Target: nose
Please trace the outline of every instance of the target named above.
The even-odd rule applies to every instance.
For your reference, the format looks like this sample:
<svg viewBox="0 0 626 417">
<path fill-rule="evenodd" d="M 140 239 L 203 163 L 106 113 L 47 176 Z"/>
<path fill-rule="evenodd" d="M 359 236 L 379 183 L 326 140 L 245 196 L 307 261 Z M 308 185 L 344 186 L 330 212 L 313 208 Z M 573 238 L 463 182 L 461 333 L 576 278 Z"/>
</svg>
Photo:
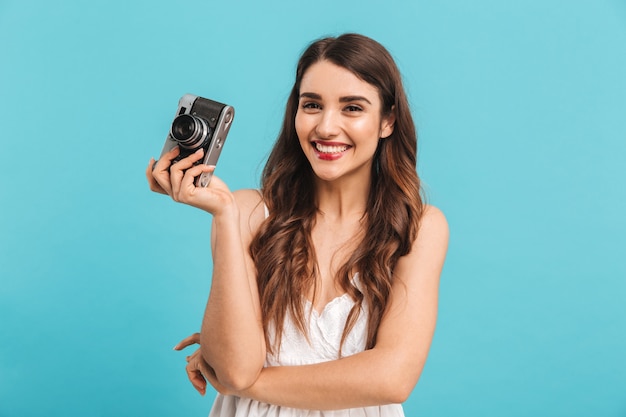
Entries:
<svg viewBox="0 0 626 417">
<path fill-rule="evenodd" d="M 320 117 L 317 124 L 315 129 L 317 136 L 321 139 L 326 139 L 331 138 L 337 136 L 340 132 L 340 116 L 335 111 L 331 110 L 325 110 L 320 113 Z"/>
</svg>

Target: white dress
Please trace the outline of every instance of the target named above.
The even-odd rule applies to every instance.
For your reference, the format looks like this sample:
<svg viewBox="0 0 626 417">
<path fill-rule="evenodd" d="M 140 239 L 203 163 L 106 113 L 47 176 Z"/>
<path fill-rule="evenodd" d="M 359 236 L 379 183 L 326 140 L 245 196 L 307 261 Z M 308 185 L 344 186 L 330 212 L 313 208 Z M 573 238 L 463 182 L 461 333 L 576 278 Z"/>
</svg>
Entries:
<svg viewBox="0 0 626 417">
<path fill-rule="evenodd" d="M 310 344 L 297 328 L 289 315 L 285 319 L 280 351 L 276 354 L 267 356 L 265 366 L 298 365 L 313 364 L 337 359 L 346 318 L 354 304 L 353 300 L 346 294 L 331 301 L 319 315 L 309 301 L 305 301 L 305 317 L 309 317 L 309 332 Z M 404 417 L 402 405 L 396 404 L 329 411 L 307 410 L 284 407 L 263 403 L 250 399 L 218 394 L 209 417 L 366 417 Z M 344 357 L 363 351 L 366 345 L 367 323 L 367 312 L 362 310 L 357 322 L 347 337 L 341 352 Z"/>
</svg>

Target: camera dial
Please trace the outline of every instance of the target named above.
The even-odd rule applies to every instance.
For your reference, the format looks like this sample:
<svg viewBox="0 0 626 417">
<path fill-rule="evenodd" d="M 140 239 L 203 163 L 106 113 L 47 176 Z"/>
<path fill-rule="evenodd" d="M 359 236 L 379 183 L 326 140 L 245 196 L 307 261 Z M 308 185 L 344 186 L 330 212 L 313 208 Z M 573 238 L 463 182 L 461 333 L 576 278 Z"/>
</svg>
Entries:
<svg viewBox="0 0 626 417">
<path fill-rule="evenodd" d="M 176 117 L 172 123 L 170 132 L 172 137 L 182 148 L 191 149 L 198 148 L 203 145 L 206 139 L 210 137 L 211 131 L 205 120 L 188 114 L 183 114 Z"/>
</svg>

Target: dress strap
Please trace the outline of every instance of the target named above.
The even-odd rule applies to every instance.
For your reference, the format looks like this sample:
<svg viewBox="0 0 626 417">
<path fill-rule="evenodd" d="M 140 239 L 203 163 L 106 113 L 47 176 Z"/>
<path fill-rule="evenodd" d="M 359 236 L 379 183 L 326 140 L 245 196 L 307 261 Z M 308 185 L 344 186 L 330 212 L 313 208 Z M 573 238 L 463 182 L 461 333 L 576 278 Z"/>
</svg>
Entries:
<svg viewBox="0 0 626 417">
<path fill-rule="evenodd" d="M 257 191 L 261 197 L 261 199 L 263 202 L 265 217 L 266 220 L 269 216 L 269 210 L 263 199 L 263 195 L 261 190 L 257 189 Z"/>
</svg>

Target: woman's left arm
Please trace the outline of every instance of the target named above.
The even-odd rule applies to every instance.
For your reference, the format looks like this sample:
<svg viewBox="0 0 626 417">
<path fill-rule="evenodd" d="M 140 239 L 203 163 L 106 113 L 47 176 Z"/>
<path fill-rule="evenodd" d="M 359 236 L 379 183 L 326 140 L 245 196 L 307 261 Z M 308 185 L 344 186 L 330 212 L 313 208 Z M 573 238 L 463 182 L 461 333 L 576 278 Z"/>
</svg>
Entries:
<svg viewBox="0 0 626 417">
<path fill-rule="evenodd" d="M 434 333 L 436 323 L 439 281 L 447 249 L 449 231 L 444 215 L 435 207 L 428 207 L 422 219 L 418 236 L 410 252 L 398 262 L 389 306 L 380 324 L 375 348 L 345 358 L 318 364 L 299 366 L 286 366 L 265 368 L 252 386 L 244 391 L 227 393 L 255 399 L 259 401 L 289 407 L 309 409 L 339 409 L 405 402 L 416 384 L 424 366 Z"/>
</svg>

